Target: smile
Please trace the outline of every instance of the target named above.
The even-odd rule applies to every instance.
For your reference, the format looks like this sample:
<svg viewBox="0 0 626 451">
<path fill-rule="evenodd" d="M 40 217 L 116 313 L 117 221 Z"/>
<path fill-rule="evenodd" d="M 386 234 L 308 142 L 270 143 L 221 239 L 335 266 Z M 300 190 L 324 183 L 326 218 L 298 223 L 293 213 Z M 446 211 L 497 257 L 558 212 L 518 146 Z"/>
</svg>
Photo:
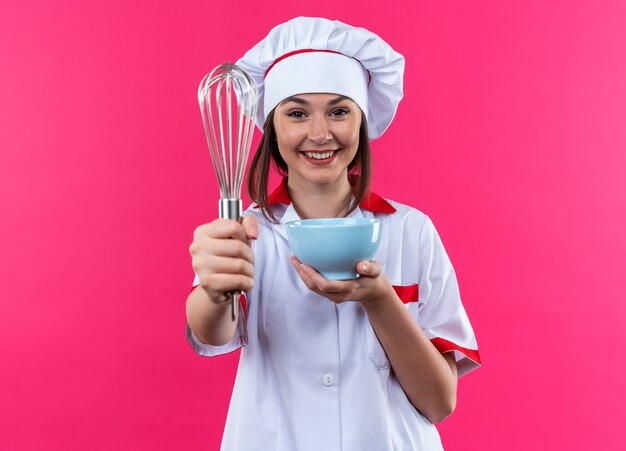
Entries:
<svg viewBox="0 0 626 451">
<path fill-rule="evenodd" d="M 304 152 L 305 155 L 310 158 L 317 160 L 323 160 L 328 159 L 334 155 L 337 151 L 338 150 L 331 150 L 333 151 L 321 152 Z"/>
</svg>

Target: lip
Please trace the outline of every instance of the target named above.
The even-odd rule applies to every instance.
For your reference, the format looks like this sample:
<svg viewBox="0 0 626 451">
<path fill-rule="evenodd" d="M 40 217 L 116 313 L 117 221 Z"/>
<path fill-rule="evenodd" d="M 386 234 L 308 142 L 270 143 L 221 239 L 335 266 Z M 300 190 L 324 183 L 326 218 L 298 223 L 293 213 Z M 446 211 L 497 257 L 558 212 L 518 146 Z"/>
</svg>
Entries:
<svg viewBox="0 0 626 451">
<path fill-rule="evenodd" d="M 317 165 L 326 165 L 332 162 L 336 158 L 339 153 L 339 149 L 327 149 L 329 150 L 318 151 L 320 150 L 310 151 L 301 151 L 302 157 L 312 164 Z M 319 160 L 312 158 L 308 157 L 305 153 L 306 152 L 321 153 L 325 153 L 331 151 L 336 152 L 329 158 L 323 160 Z"/>
</svg>

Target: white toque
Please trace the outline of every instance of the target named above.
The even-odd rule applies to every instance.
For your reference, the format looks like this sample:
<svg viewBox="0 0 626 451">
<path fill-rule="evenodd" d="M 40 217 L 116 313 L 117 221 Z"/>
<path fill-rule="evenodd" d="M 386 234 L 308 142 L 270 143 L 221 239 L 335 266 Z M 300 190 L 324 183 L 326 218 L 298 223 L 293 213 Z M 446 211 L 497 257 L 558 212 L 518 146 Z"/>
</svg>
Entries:
<svg viewBox="0 0 626 451">
<path fill-rule="evenodd" d="M 346 96 L 352 99 L 366 115 L 370 140 L 377 138 L 387 129 L 394 117 L 403 94 L 404 57 L 395 51 L 377 35 L 363 28 L 354 27 L 341 22 L 323 18 L 297 17 L 273 28 L 266 37 L 252 48 L 235 63 L 252 77 L 257 84 L 260 96 L 257 115 L 255 121 L 261 132 L 268 114 L 284 99 L 293 95 L 307 93 L 333 93 Z"/>
</svg>

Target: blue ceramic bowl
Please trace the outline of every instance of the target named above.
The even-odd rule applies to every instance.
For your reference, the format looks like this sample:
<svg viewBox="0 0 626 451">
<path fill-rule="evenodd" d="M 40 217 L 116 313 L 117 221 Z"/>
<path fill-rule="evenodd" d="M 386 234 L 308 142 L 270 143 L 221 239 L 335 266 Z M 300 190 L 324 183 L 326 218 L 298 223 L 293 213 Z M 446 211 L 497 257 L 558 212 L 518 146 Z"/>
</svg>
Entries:
<svg viewBox="0 0 626 451">
<path fill-rule="evenodd" d="M 290 221 L 286 223 L 288 237 L 291 248 L 300 261 L 314 268 L 329 280 L 344 280 L 357 278 L 356 264 L 362 260 L 370 260 L 375 254 L 380 244 L 381 228 L 381 223 L 379 219 L 362 218 L 331 218 L 327 219 L 314 219 Z"/>
</svg>

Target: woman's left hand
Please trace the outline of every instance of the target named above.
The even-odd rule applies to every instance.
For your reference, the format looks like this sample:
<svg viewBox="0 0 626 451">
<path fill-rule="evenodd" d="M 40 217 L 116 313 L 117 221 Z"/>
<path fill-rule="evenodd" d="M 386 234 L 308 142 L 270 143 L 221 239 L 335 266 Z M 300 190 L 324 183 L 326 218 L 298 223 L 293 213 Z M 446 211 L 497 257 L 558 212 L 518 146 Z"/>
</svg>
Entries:
<svg viewBox="0 0 626 451">
<path fill-rule="evenodd" d="M 361 277 L 351 280 L 328 280 L 310 266 L 301 263 L 296 256 L 292 256 L 290 260 L 300 277 L 308 288 L 313 291 L 337 304 L 348 301 L 358 301 L 364 303 L 369 303 L 388 295 L 393 289 L 392 285 L 382 272 L 380 264 L 375 261 L 362 261 L 357 264 L 357 270 Z"/>
</svg>

